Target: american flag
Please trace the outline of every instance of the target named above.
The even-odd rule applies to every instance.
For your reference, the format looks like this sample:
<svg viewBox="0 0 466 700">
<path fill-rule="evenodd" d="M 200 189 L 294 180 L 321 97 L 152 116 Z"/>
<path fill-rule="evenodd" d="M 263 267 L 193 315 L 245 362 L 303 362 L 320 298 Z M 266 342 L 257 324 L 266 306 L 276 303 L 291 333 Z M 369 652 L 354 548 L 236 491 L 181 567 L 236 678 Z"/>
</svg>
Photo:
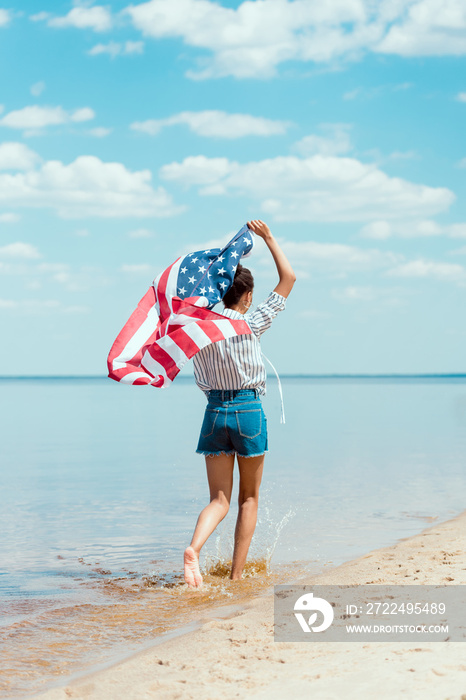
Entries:
<svg viewBox="0 0 466 700">
<path fill-rule="evenodd" d="M 239 260 L 250 254 L 254 244 L 253 234 L 245 224 L 223 249 L 214 249 L 193 252 L 179 258 L 156 278 L 118 335 L 108 355 L 108 376 L 113 380 L 127 384 L 163 387 L 169 386 L 186 362 L 201 349 L 214 342 L 234 336 L 252 333 L 245 320 L 234 320 L 212 311 L 212 307 L 221 300 L 231 286 Z"/>
</svg>

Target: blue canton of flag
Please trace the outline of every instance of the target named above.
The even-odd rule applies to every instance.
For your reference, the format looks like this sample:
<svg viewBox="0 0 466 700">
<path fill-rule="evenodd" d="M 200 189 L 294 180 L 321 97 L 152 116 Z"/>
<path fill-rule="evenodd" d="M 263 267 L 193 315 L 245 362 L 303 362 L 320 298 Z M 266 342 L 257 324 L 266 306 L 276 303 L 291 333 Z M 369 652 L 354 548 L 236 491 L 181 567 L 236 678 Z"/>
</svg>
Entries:
<svg viewBox="0 0 466 700">
<path fill-rule="evenodd" d="M 193 252 L 181 259 L 177 282 L 177 296 L 181 299 L 192 297 L 204 297 L 208 300 L 207 308 L 211 308 L 221 300 L 232 284 L 239 261 L 251 253 L 254 243 L 254 234 L 245 224 L 228 244 L 222 249 L 218 248 Z"/>
</svg>

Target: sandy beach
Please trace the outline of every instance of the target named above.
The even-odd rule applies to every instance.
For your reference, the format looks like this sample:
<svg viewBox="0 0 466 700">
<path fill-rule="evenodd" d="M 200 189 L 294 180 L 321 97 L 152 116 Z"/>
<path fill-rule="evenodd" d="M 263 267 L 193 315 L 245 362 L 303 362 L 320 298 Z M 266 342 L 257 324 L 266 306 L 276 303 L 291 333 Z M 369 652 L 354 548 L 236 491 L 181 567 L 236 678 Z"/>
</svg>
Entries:
<svg viewBox="0 0 466 700">
<path fill-rule="evenodd" d="M 35 696 L 37 700 L 59 700 L 70 698 L 112 699 L 124 697 L 130 699 L 154 698 L 171 700 L 177 698 L 238 698 L 277 699 L 291 694 L 298 698 L 311 697 L 316 700 L 392 698 L 459 700 L 466 698 L 466 646 L 462 642 L 414 643 L 275 643 L 273 637 L 273 593 L 269 592 L 226 617 L 206 620 L 201 628 L 156 645 L 118 664 Z M 466 511 L 451 520 L 431 526 L 414 536 L 402 540 L 392 546 L 380 549 L 300 582 L 308 584 L 401 584 L 466 585 Z"/>
</svg>

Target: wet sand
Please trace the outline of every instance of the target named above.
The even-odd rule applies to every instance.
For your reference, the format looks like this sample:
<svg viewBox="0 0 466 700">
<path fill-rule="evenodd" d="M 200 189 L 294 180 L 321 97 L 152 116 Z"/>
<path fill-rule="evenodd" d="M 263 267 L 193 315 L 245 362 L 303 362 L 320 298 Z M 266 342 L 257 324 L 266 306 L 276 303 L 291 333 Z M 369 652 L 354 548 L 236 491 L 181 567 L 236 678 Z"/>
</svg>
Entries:
<svg viewBox="0 0 466 700">
<path fill-rule="evenodd" d="M 273 637 L 273 593 L 269 591 L 235 612 L 225 609 L 223 620 L 218 609 L 200 628 L 156 645 L 116 665 L 36 696 L 36 700 L 62 700 L 70 698 L 87 698 L 99 700 L 154 698 L 158 700 L 235 698 L 242 697 L 272 700 L 292 695 L 296 698 L 311 697 L 315 700 L 363 700 L 405 698 L 412 700 L 463 700 L 466 696 L 466 644 L 458 642 L 417 643 L 275 643 Z M 389 547 L 382 548 L 337 567 L 299 581 L 308 584 L 397 584 L 466 585 L 466 511 L 451 520 L 430 527 Z"/>
</svg>

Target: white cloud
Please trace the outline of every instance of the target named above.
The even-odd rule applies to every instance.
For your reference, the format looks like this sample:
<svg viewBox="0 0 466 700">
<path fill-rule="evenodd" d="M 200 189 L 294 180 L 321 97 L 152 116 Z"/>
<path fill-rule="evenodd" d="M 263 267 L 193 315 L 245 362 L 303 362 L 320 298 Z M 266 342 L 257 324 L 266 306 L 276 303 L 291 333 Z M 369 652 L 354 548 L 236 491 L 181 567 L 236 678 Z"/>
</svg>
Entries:
<svg viewBox="0 0 466 700">
<path fill-rule="evenodd" d="M 0 223 L 15 223 L 19 221 L 21 217 L 18 214 L 10 212 L 0 213 Z"/>
<path fill-rule="evenodd" d="M 318 153 L 324 155 L 337 155 L 346 153 L 350 151 L 352 147 L 348 131 L 350 130 L 351 126 L 346 124 L 323 124 L 320 127 L 324 134 L 323 136 L 312 134 L 305 137 L 294 145 L 294 149 L 302 155 L 307 156 L 313 155 Z"/>
<path fill-rule="evenodd" d="M 236 9 L 228 8 L 207 0 L 152 0 L 135 6 L 128 6 L 124 12 L 131 18 L 133 25 L 145 35 L 156 39 L 172 37 L 182 39 L 187 45 L 212 51 L 212 57 L 203 58 L 201 70 L 188 72 L 189 77 L 200 79 L 218 76 L 232 75 L 238 78 L 253 77 L 271 77 L 281 62 L 293 60 L 325 62 L 343 55 L 354 55 L 362 48 L 379 40 L 382 35 L 382 28 L 378 23 L 368 22 L 368 12 L 362 0 L 335 0 L 331 3 L 311 3 L 306 0 L 285 1 L 267 0 L 260 2 L 243 2 Z"/>
<path fill-rule="evenodd" d="M 65 263 L 49 263 L 45 262 L 39 264 L 34 267 L 34 271 L 42 275 L 50 275 L 54 277 L 68 271 L 70 266 Z"/>
<path fill-rule="evenodd" d="M 173 162 L 162 167 L 160 173 L 161 177 L 166 180 L 177 181 L 187 186 L 196 185 L 217 184 L 223 179 L 227 177 L 238 164 L 233 164 L 226 158 L 208 158 L 204 156 L 191 156 L 186 158 L 180 163 Z M 219 185 L 221 191 L 224 191 L 223 185 Z"/>
<path fill-rule="evenodd" d="M 47 24 L 52 27 L 59 28 L 63 28 L 72 27 L 80 29 L 90 29 L 96 32 L 103 32 L 111 29 L 113 24 L 111 13 L 107 7 L 99 6 L 86 7 L 84 6 L 77 6 L 70 10 L 67 15 L 48 19 Z"/>
<path fill-rule="evenodd" d="M 392 276 L 408 278 L 428 278 L 443 281 L 457 282 L 462 286 L 466 286 L 466 268 L 462 265 L 451 263 L 445 263 L 422 259 L 418 259 L 409 262 L 401 264 L 385 272 L 386 276 Z"/>
<path fill-rule="evenodd" d="M 65 272 L 69 269 L 68 265 L 61 263 L 47 263 L 43 262 L 39 263 L 29 261 L 37 258 L 18 257 L 20 258 L 9 257 L 6 262 L 0 260 L 0 270 L 2 274 L 14 276 L 22 276 L 27 277 L 28 283 L 40 277 L 46 277 L 49 279 L 54 279 L 56 275 Z"/>
<path fill-rule="evenodd" d="M 378 240 L 384 240 L 390 237 L 392 233 L 392 228 L 389 222 L 381 220 L 383 221 L 375 221 L 368 224 L 363 227 L 360 232 L 360 236 L 364 238 L 368 238 Z"/>
<path fill-rule="evenodd" d="M 107 286 L 112 282 L 104 270 L 95 266 L 83 266 L 72 268 L 70 264 L 60 263 L 37 262 L 29 259 L 25 258 L 11 258 L 4 261 L 0 259 L 0 274 L 23 278 L 25 287 L 29 289 L 41 289 L 44 283 L 59 285 L 62 289 L 72 292 L 82 292 Z"/>
<path fill-rule="evenodd" d="M 196 246 L 197 250 L 211 250 L 215 248 L 219 248 L 222 249 L 225 245 L 237 232 L 237 230 L 233 230 L 217 238 L 204 239 L 203 241 L 197 241 Z M 193 247 L 192 243 L 186 243 L 178 249 L 176 255 L 179 256 L 185 255 L 192 252 Z M 270 258 L 266 257 L 265 260 L 268 262 Z M 254 260 L 259 260 L 256 256 Z"/>
<path fill-rule="evenodd" d="M 285 156 L 242 164 L 223 158 L 208 158 L 204 156 L 190 156 L 180 163 L 175 162 L 161 167 L 160 176 L 165 180 L 176 181 L 185 186 L 199 186 L 201 195 L 229 195 L 250 197 L 259 203 L 264 212 L 273 216 L 278 221 L 364 221 L 376 219 L 401 219 L 435 214 L 448 208 L 455 198 L 454 194 L 446 188 L 434 188 L 389 176 L 375 166 L 363 163 L 353 158 L 340 158 L 332 156 L 316 155 L 308 158 Z"/>
<path fill-rule="evenodd" d="M 450 255 L 466 255 L 466 246 L 462 246 L 462 247 L 452 250 L 447 253 Z"/>
<path fill-rule="evenodd" d="M 197 112 L 185 111 L 165 119 L 155 120 L 149 120 L 142 122 L 134 122 L 129 128 L 152 135 L 158 134 L 165 127 L 181 124 L 187 125 L 191 131 L 201 136 L 233 139 L 252 135 L 257 136 L 267 136 L 285 133 L 290 123 L 241 113 L 231 114 L 217 110 L 208 110 Z"/>
<path fill-rule="evenodd" d="M 362 89 L 360 88 L 355 88 L 354 90 L 348 91 L 343 94 L 343 100 L 348 101 L 356 99 L 361 93 Z"/>
<path fill-rule="evenodd" d="M 110 281 L 107 275 L 100 268 L 93 266 L 82 266 L 73 270 L 69 265 L 63 264 L 44 264 L 36 268 L 37 273 L 48 276 L 50 280 L 58 284 L 68 291 L 75 292 L 82 292 L 97 288 L 108 286 Z"/>
<path fill-rule="evenodd" d="M 151 172 L 147 170 L 131 172 L 123 164 L 116 162 L 105 163 L 95 156 L 83 155 L 66 165 L 57 160 L 47 161 L 38 169 L 16 174 L 0 174 L 0 203 L 4 202 L 9 206 L 16 206 L 54 209 L 61 218 L 104 217 L 162 217 L 171 216 L 180 212 L 181 208 L 174 205 L 171 198 L 163 188 L 153 189 L 151 182 Z"/>
<path fill-rule="evenodd" d="M 50 126 L 90 120 L 94 118 L 95 114 L 93 110 L 87 107 L 78 109 L 73 111 L 66 111 L 60 106 L 55 107 L 34 105 L 25 107 L 19 110 L 12 111 L 8 113 L 0 119 L 0 126 L 3 126 L 16 129 L 38 129 Z"/>
<path fill-rule="evenodd" d="M 331 315 L 325 312 L 313 309 L 307 309 L 300 312 L 296 315 L 301 318 L 314 320 L 319 319 L 330 318 Z"/>
<path fill-rule="evenodd" d="M 137 239 L 143 239 L 152 238 L 154 234 L 153 233 L 153 232 L 148 229 L 144 228 L 139 228 L 129 232 L 128 235 L 130 238 Z"/>
<path fill-rule="evenodd" d="M 44 91 L 46 86 L 44 81 L 39 81 L 31 86 L 30 91 L 33 96 L 40 96 L 43 91 Z"/>
<path fill-rule="evenodd" d="M 405 82 L 403 83 L 397 84 L 392 87 L 395 92 L 400 91 L 404 91 L 412 88 L 413 87 L 413 83 L 409 82 Z"/>
<path fill-rule="evenodd" d="M 29 19 L 32 21 L 36 22 L 43 21 L 51 17 L 51 13 L 44 11 L 40 12 L 30 16 Z"/>
<path fill-rule="evenodd" d="M 123 48 L 123 54 L 129 55 L 134 54 L 142 54 L 144 49 L 144 42 L 140 41 L 125 41 Z"/>
<path fill-rule="evenodd" d="M 358 304 L 362 304 L 366 307 L 370 305 L 373 311 L 379 310 L 381 305 L 385 306 L 398 307 L 405 303 L 404 298 L 407 291 L 398 287 L 392 288 L 380 287 L 368 286 L 349 285 L 343 288 L 337 288 L 332 290 L 332 297 L 343 303 Z"/>
<path fill-rule="evenodd" d="M 466 238 L 466 223 L 455 223 L 453 224 L 443 225 L 439 225 L 437 230 L 440 235 L 445 235 L 452 238 Z"/>
<path fill-rule="evenodd" d="M 122 272 L 132 274 L 143 274 L 145 275 L 149 273 L 154 270 L 154 266 L 148 265 L 150 264 L 126 264 L 121 267 Z"/>
<path fill-rule="evenodd" d="M 106 44 L 98 44 L 91 48 L 87 53 L 91 56 L 95 56 L 104 54 L 108 54 L 113 58 L 121 53 L 121 44 L 113 41 Z"/>
<path fill-rule="evenodd" d="M 100 127 L 96 127 L 96 128 L 91 129 L 87 132 L 92 136 L 93 136 L 97 138 L 103 138 L 107 136 L 112 132 L 111 128 Z"/>
<path fill-rule="evenodd" d="M 343 289 L 336 289 L 332 291 L 332 296 L 341 301 L 373 301 L 375 297 L 374 288 L 368 286 L 364 287 L 362 286 L 349 286 Z"/>
<path fill-rule="evenodd" d="M 121 43 L 111 41 L 106 44 L 98 44 L 91 48 L 87 53 L 92 56 L 107 54 L 114 58 L 119 55 L 123 55 L 142 54 L 144 49 L 144 42 L 140 41 L 128 41 Z"/>
<path fill-rule="evenodd" d="M 345 276 L 349 272 L 371 271 L 399 263 L 404 259 L 403 255 L 376 249 L 365 249 L 360 247 L 337 243 L 324 243 L 313 241 L 298 242 L 288 241 L 283 241 L 281 245 L 291 263 L 297 271 L 301 270 L 301 276 L 313 271 L 324 272 L 333 276 Z M 270 263 L 268 255 L 266 264 Z"/>
<path fill-rule="evenodd" d="M 22 300 L 0 299 L 0 310 L 5 311 L 12 310 L 23 313 L 27 315 L 32 314 L 34 315 L 38 313 L 43 314 L 48 312 L 52 312 L 66 314 L 76 314 L 87 313 L 91 310 L 88 307 L 80 305 L 66 305 L 57 300 L 40 300 L 36 299 Z"/>
<path fill-rule="evenodd" d="M 396 93 L 401 91 L 405 91 L 413 87 L 413 83 L 405 82 L 404 83 L 390 84 L 384 84 L 368 87 L 358 87 L 344 93 L 342 98 L 347 101 L 356 99 L 357 98 L 361 98 L 366 100 L 375 98 L 378 96 L 388 93 Z"/>
<path fill-rule="evenodd" d="M 267 78 L 273 76 L 280 64 L 290 61 L 325 63 L 357 59 L 369 51 L 410 56 L 437 55 L 464 55 L 466 51 L 466 8 L 463 0 L 337 0 L 325 3 L 306 0 L 262 0 L 258 2 L 243 1 L 235 9 L 210 0 L 150 0 L 136 5 L 130 5 L 122 12 L 143 35 L 154 39 L 175 38 L 202 52 L 197 61 L 197 69 L 187 71 L 188 77 L 195 79 L 229 76 L 240 78 Z M 354 98 L 358 94 L 353 91 L 346 93 L 346 99 Z"/>
<path fill-rule="evenodd" d="M 19 302 L 11 300 L 0 299 L 0 309 L 12 309 L 17 308 Z"/>
<path fill-rule="evenodd" d="M 462 93 L 458 93 L 458 94 L 456 97 L 457 101 L 464 102 L 466 102 L 466 92 L 460 92 Z"/>
<path fill-rule="evenodd" d="M 418 154 L 415 151 L 411 150 L 409 151 L 405 151 L 403 152 L 399 151 L 395 151 L 390 154 L 389 157 L 392 160 L 413 160 L 419 158 Z"/>
<path fill-rule="evenodd" d="M 20 242 L 8 244 L 0 247 L 0 259 L 37 259 L 41 257 L 40 253 L 34 245 Z"/>
<path fill-rule="evenodd" d="M 454 238 L 466 237 L 466 223 L 445 224 L 440 224 L 432 220 L 416 220 L 412 221 L 390 222 L 381 220 L 372 222 L 363 227 L 360 232 L 360 237 L 380 240 L 384 240 L 391 237 L 412 238 L 416 238 L 440 236 L 446 236 Z"/>
<path fill-rule="evenodd" d="M 28 148 L 25 144 L 18 142 L 4 142 L 0 144 L 0 170 L 30 170 L 41 160 L 37 153 Z"/>
<path fill-rule="evenodd" d="M 95 116 L 94 111 L 90 108 L 86 107 L 84 108 L 80 108 L 69 114 L 69 119 L 74 122 L 80 122 L 92 120 Z"/>
<path fill-rule="evenodd" d="M 4 27 L 8 25 L 10 23 L 11 19 L 11 15 L 9 11 L 5 9 L 0 9 L 0 27 Z"/>
<path fill-rule="evenodd" d="M 364 248 L 356 246 L 338 243 L 323 243 L 316 241 L 301 241 L 279 240 L 281 246 L 293 267 L 298 279 L 305 279 L 318 276 L 335 280 L 347 278 L 351 274 L 360 275 L 386 269 L 402 263 L 405 259 L 404 255 L 387 251 L 382 251 L 376 248 Z M 255 268 L 262 268 L 262 276 L 270 272 L 275 275 L 273 261 L 268 251 L 262 250 L 262 245 L 260 250 L 256 252 L 253 263 Z"/>
<path fill-rule="evenodd" d="M 423 56 L 464 55 L 466 51 L 466 7 L 463 0 L 422 0 L 410 4 L 405 15 L 401 13 L 396 23 L 390 27 L 387 34 L 375 50 L 384 53 L 391 53 L 403 56 Z"/>
</svg>

